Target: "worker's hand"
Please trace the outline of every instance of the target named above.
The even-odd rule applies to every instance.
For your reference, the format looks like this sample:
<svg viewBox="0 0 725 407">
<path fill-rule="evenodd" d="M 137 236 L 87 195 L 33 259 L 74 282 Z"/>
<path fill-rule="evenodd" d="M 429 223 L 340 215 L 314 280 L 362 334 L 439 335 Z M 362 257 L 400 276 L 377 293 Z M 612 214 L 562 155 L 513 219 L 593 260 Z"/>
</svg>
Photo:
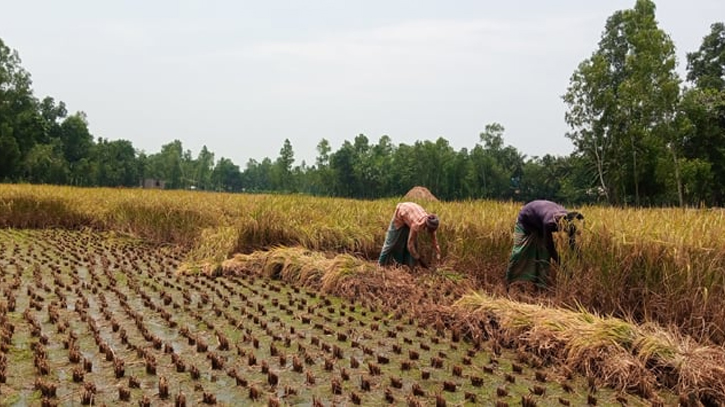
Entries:
<svg viewBox="0 0 725 407">
<path fill-rule="evenodd" d="M 439 261 L 440 261 L 441 257 L 441 255 L 442 254 L 438 253 L 436 255 L 436 260 Z"/>
</svg>

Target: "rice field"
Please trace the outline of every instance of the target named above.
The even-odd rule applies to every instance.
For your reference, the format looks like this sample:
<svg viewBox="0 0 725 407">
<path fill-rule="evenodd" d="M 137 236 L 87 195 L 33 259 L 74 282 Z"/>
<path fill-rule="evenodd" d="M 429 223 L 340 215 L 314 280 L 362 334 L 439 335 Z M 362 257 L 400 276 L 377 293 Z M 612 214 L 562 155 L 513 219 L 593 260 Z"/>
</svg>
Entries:
<svg viewBox="0 0 725 407">
<path fill-rule="evenodd" d="M 370 302 L 349 300 L 266 277 L 264 272 L 235 272 L 217 276 L 201 273 L 191 275 L 177 273 L 185 252 L 176 246 L 159 246 L 114 234 L 87 231 L 2 229 L 0 233 L 0 287 L 5 299 L 0 302 L 0 398 L 4 406 L 153 405 L 396 405 L 598 405 L 652 405 L 637 397 L 601 387 L 575 374 L 560 375 L 525 356 L 483 341 L 476 344 L 463 339 L 461 332 L 423 323 L 401 309 L 390 312 Z M 425 287 L 431 297 L 452 297 L 441 284 L 429 284 Z"/>
<path fill-rule="evenodd" d="M 375 263 L 397 200 L 361 201 L 300 196 L 244 195 L 182 191 L 96 189 L 0 184 L 0 225 L 2 233 L 3 344 L 0 367 L 12 374 L 0 386 L 0 400 L 11 400 L 10 405 L 66 405 L 130 403 L 199 403 L 281 405 L 379 405 L 383 403 L 414 405 L 622 405 L 720 405 L 725 402 L 725 269 L 725 216 L 720 209 L 681 209 L 575 208 L 584 214 L 577 256 L 564 250 L 552 290 L 532 297 L 525 292 L 504 293 L 503 278 L 511 247 L 513 223 L 521 203 L 478 201 L 420 203 L 443 220 L 438 233 L 444 256 L 432 271 L 382 270 Z M 124 375 L 116 378 L 116 358 L 123 360 Z M 191 378 L 190 365 L 201 371 Z M 303 366 L 292 365 L 294 354 Z"/>
</svg>

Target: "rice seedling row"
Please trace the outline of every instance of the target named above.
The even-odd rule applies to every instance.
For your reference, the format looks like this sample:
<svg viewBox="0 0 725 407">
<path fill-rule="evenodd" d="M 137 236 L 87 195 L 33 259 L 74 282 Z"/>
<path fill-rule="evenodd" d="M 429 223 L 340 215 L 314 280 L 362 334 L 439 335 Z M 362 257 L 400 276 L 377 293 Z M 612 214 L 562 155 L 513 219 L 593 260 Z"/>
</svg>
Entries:
<svg viewBox="0 0 725 407">
<path fill-rule="evenodd" d="M 156 405 L 160 404 L 189 405 L 422 405 L 619 405 L 650 405 L 633 396 L 615 393 L 580 378 L 548 370 L 522 352 L 513 354 L 492 344 L 465 342 L 459 333 L 436 325 L 424 326 L 406 313 L 404 300 L 396 310 L 334 297 L 260 276 L 253 272 L 218 277 L 175 273 L 184 253 L 178 247 L 152 245 L 111 234 L 48 229 L 35 231 L 2 229 L 0 233 L 0 287 L 4 299 L 0 301 L 0 398 L 4 405 Z M 441 287 L 430 284 L 430 296 L 446 296 Z"/>
</svg>

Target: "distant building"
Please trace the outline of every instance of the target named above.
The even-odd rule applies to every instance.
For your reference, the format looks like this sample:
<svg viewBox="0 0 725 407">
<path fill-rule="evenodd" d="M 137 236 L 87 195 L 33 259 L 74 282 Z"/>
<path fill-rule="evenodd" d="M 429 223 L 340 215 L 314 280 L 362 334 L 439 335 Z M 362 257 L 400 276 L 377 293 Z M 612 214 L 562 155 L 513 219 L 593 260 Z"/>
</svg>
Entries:
<svg viewBox="0 0 725 407">
<path fill-rule="evenodd" d="M 165 189 L 165 181 L 160 179 L 151 178 L 147 178 L 142 181 L 141 187 L 145 189 Z"/>
</svg>

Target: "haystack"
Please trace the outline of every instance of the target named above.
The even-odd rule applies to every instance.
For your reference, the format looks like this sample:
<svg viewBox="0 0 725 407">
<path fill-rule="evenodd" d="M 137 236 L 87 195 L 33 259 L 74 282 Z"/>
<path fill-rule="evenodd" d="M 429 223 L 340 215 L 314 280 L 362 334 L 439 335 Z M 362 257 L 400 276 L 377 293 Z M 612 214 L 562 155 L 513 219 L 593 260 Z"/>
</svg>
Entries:
<svg viewBox="0 0 725 407">
<path fill-rule="evenodd" d="M 438 199 L 425 187 L 420 186 L 416 186 L 409 190 L 404 197 L 404 199 L 413 200 L 419 200 L 438 201 Z"/>
</svg>

